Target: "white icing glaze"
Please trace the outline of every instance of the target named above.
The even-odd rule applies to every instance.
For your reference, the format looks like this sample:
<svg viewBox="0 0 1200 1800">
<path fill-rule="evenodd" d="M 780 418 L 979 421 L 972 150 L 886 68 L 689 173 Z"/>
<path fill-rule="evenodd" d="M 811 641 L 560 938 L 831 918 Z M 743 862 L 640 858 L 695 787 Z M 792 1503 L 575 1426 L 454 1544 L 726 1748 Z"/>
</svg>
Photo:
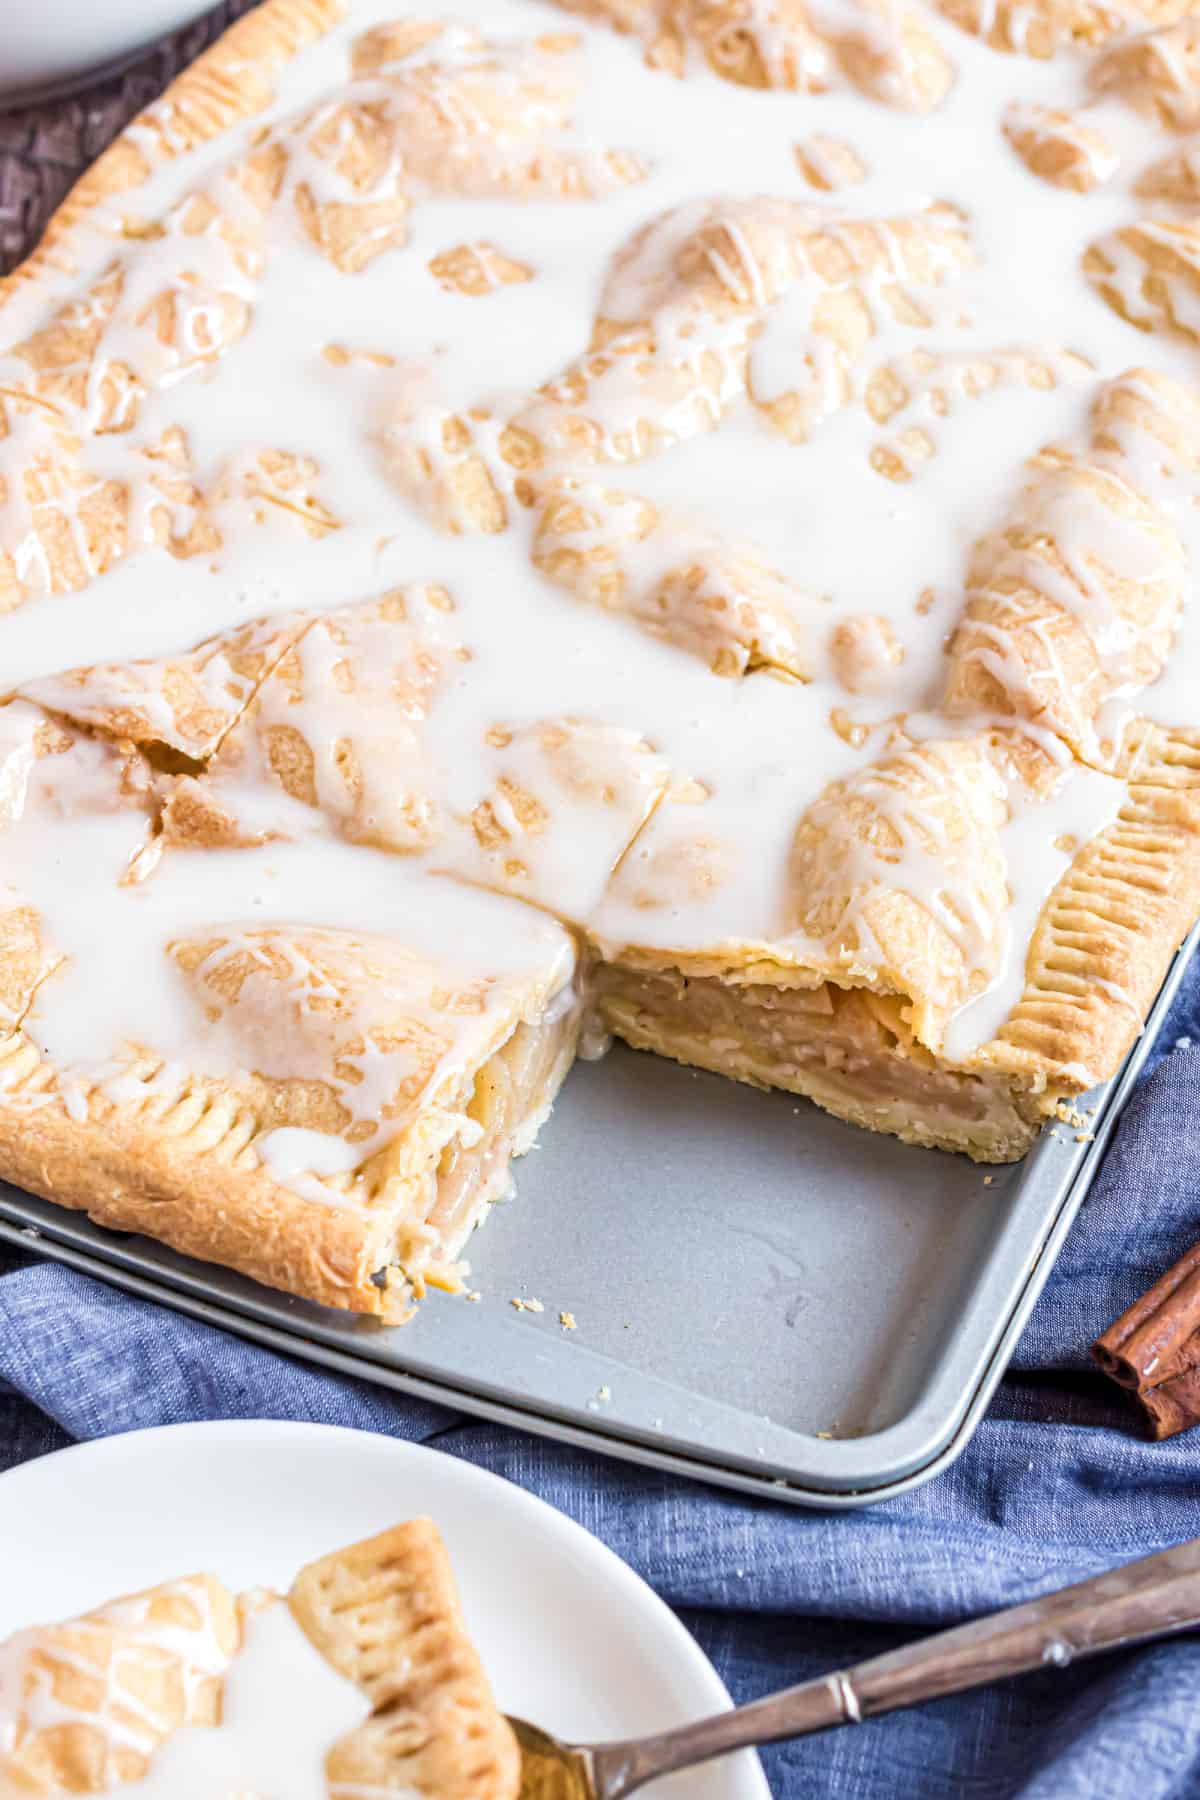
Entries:
<svg viewBox="0 0 1200 1800">
<path fill-rule="evenodd" d="M 138 1683 L 127 1680 L 131 1660 L 139 1671 L 147 1654 L 177 1657 L 185 1705 L 189 1710 L 201 1684 L 224 1673 L 231 1661 L 219 1635 L 208 1589 L 202 1577 L 161 1584 L 146 1594 L 115 1601 L 55 1632 L 32 1626 L 0 1643 L 0 1751 L 13 1752 L 28 1738 L 69 1725 L 96 1725 L 103 1730 L 106 1761 L 99 1773 L 115 1776 L 114 1758 L 124 1751 L 147 1758 L 157 1745 L 163 1725 L 149 1699 L 139 1698 Z M 78 1678 L 87 1703 L 74 1704 L 53 1671 L 61 1667 Z M 174 1601 L 192 1624 L 172 1623 L 162 1615 Z"/>
<path fill-rule="evenodd" d="M 53 945 L 66 959 L 39 989 L 26 1020 L 26 1031 L 60 1066 L 68 1095 L 73 1072 L 114 1099 L 176 1094 L 187 1075 L 295 1077 L 329 1081 L 359 1128 L 352 1141 L 292 1128 L 267 1133 L 255 1147 L 276 1174 L 296 1185 L 302 1167 L 312 1172 L 303 1191 L 333 1203 L 337 1196 L 318 1179 L 357 1165 L 407 1120 L 389 1103 L 413 1069 L 405 1048 L 375 1047 L 396 998 L 418 1018 L 424 1003 L 421 973 L 410 986 L 404 966 L 394 966 L 356 1006 L 350 1030 L 340 1040 L 323 1026 L 321 974 L 288 943 L 287 924 L 324 927 L 370 945 L 373 933 L 393 933 L 415 956 L 428 955 L 433 968 L 492 983 L 478 1013 L 459 1020 L 452 1061 L 422 1084 L 421 1099 L 431 1104 L 462 1063 L 470 1067 L 487 1045 L 503 1038 L 513 985 L 535 980 L 538 1000 L 569 986 L 574 960 L 570 942 L 548 921 L 511 902 L 490 902 L 453 882 L 440 886 L 435 914 L 417 884 L 395 881 L 384 854 L 313 842 L 263 851 L 178 852 L 134 892 L 101 886 L 86 924 L 64 898 L 61 883 L 123 862 L 127 842 L 108 820 L 67 833 L 44 882 L 23 880 L 21 891 L 37 893 Z M 209 1017 L 202 1006 L 204 964 L 188 979 L 162 948 L 189 936 L 221 938 L 220 956 L 290 956 L 294 966 L 285 991 L 294 1016 L 285 1030 L 279 1008 L 234 1008 Z M 143 947 L 134 983 L 128 966 L 91 958 L 88 947 L 109 933 L 127 934 L 132 907 Z M 444 1109 L 444 1138 L 470 1136 L 471 1123 Z M 338 1054 L 335 1044 L 361 1032 L 364 1047 Z M 241 922 L 222 917 L 232 891 L 242 912 Z M 147 1050 L 166 1060 L 138 1077 Z M 97 1061 L 97 1043 L 108 1043 L 108 1058 Z"/>
<path fill-rule="evenodd" d="M 1122 785 L 1105 776 L 1088 770 L 1079 772 L 1049 800 L 1017 802 L 1001 833 L 1011 904 L 1004 926 L 1007 939 L 996 974 L 987 989 L 963 1006 L 951 1020 L 944 1041 L 944 1053 L 952 1060 L 964 1059 L 996 1035 L 1020 996 L 1025 974 L 1024 948 L 1029 943 L 1042 908 L 1053 887 L 1069 866 L 1075 847 L 1113 822 L 1125 794 Z"/>
<path fill-rule="evenodd" d="M 371 1707 L 359 1688 L 340 1674 L 315 1650 L 282 1601 L 255 1611 L 245 1623 L 243 1645 L 230 1664 L 219 1654 L 204 1661 L 204 1645 L 193 1632 L 177 1632 L 157 1621 L 143 1632 L 129 1614 L 134 1602 L 103 1608 L 100 1617 L 163 1649 L 177 1649 L 192 1662 L 188 1673 L 224 1674 L 220 1726 L 182 1726 L 161 1743 L 143 1729 L 137 1698 L 122 1684 L 120 1654 L 103 1664 L 88 1659 L 85 1646 L 76 1656 L 56 1642 L 54 1660 L 77 1668 L 94 1692 L 97 1681 L 108 1684 L 94 1707 L 78 1708 L 58 1699 L 47 1679 L 15 1691 L 29 1650 L 40 1641 L 36 1628 L 16 1635 L 0 1648 L 0 1750 L 12 1751 L 19 1718 L 30 1735 L 68 1725 L 88 1725 L 103 1713 L 111 1746 L 150 1756 L 149 1770 L 140 1781 L 118 1781 L 100 1791 L 106 1795 L 166 1796 L 178 1800 L 324 1800 L 332 1790 L 342 1800 L 352 1800 L 353 1788 L 328 1788 L 324 1772 L 325 1756 L 334 1743 L 365 1721 Z"/>
<path fill-rule="evenodd" d="M 149 460 L 131 488 L 129 553 L 79 591 L 36 596 L 0 620 L 7 683 L 58 677 L 65 664 L 168 654 L 224 628 L 282 609 L 326 610 L 423 580 L 450 590 L 465 673 L 438 695 L 420 740 L 432 786 L 460 822 L 492 788 L 497 764 L 486 731 L 566 717 L 649 741 L 653 752 L 628 817 L 653 819 L 621 870 L 629 875 L 687 793 L 713 833 L 736 821 L 737 861 L 718 893 L 650 916 L 603 892 L 613 859 L 590 817 L 538 845 L 530 897 L 619 939 L 676 947 L 777 933 L 795 822 L 822 790 L 882 752 L 889 718 L 937 705 L 972 544 L 1012 516 L 1026 457 L 1046 442 L 1083 441 L 1096 382 L 1139 360 L 1190 379 L 1196 348 L 1161 332 L 1142 340 L 1081 273 L 1081 253 L 1140 215 L 1132 183 L 1166 141 L 1158 128 L 1110 95 L 1084 114 L 1112 148 L 1103 188 L 1080 198 L 1035 178 L 1001 128 L 1011 102 L 1077 112 L 1087 97 L 1087 63 L 1071 51 L 1047 63 L 1000 55 L 928 16 L 954 77 L 941 104 L 918 117 L 898 105 L 913 74 L 895 10 L 823 3 L 812 14 L 818 34 L 863 47 L 876 74 L 867 100 L 816 43 L 802 61 L 829 93 L 752 92 L 719 79 L 693 54 L 683 81 L 642 65 L 636 44 L 530 0 L 490 0 L 472 9 L 472 28 L 501 46 L 501 94 L 553 76 L 563 53 L 527 49 L 540 32 L 577 34 L 576 91 L 536 112 L 538 154 L 570 162 L 593 198 L 514 197 L 525 139 L 504 139 L 488 166 L 420 155 L 419 133 L 372 174 L 368 197 L 383 206 L 408 193 L 407 238 L 351 275 L 315 250 L 297 207 L 303 189 L 319 207 L 350 192 L 313 140 L 335 117 L 353 39 L 397 11 L 393 0 L 358 0 L 343 26 L 287 66 L 269 112 L 98 209 L 72 242 L 82 266 L 15 293 L 0 319 L 8 344 L 44 323 L 47 291 L 69 301 L 120 258 L 126 284 L 78 408 L 82 421 L 110 426 L 80 452 L 87 482 L 123 479 L 169 425 L 185 433 L 195 495 L 163 497 Z M 5 830 L 4 881 L 43 913 L 52 950 L 69 960 L 38 989 L 28 1030 L 61 1064 L 128 1096 L 122 1045 L 147 1042 L 166 1063 L 147 1079 L 168 1093 L 176 1070 L 314 1073 L 297 1043 L 237 1042 L 200 1022 L 164 945 L 223 920 L 410 932 L 433 953 L 462 950 L 490 970 L 570 962 L 552 927 L 514 904 L 425 883 L 419 862 L 330 840 L 319 814 L 273 801 L 264 823 L 301 841 L 240 851 L 169 852 L 144 881 L 120 885 L 147 827 L 133 811 Z M 656 423 L 683 442 L 630 462 L 626 428 L 641 399 L 633 358 L 621 359 L 588 393 L 602 460 L 570 471 L 691 519 L 628 551 L 630 581 L 652 590 L 678 551 L 745 543 L 766 561 L 798 643 L 805 684 L 716 678 L 702 658 L 597 606 L 582 610 L 531 568 L 533 522 L 497 461 L 501 422 L 517 416 L 552 440 L 561 408 L 529 396 L 585 355 L 596 316 L 636 322 L 675 280 L 675 259 L 719 202 L 732 250 L 710 252 L 708 271 L 751 310 L 702 317 L 685 295 L 659 312 L 660 359 L 716 373 L 707 387 L 667 406 Z M 1037 907 L 1067 860 L 1053 845 L 1112 817 L 1116 784 L 1077 773 L 1045 804 L 1014 807 L 1001 835 L 1013 903 L 971 967 L 986 988 L 951 1028 L 955 1056 L 984 1043 L 1013 1004 Z M 1086 574 L 1089 552 L 1135 583 L 1158 572 L 1144 537 L 1066 491 L 1044 502 L 1075 555 L 1063 602 L 1087 615 L 1121 704 L 1178 726 L 1195 718 L 1200 638 L 1190 602 L 1162 676 L 1142 692 L 1132 679 L 1129 634 Z M 858 286 L 869 333 L 858 357 L 842 356 L 816 327 L 820 291 L 802 253 L 799 274 L 762 263 L 736 208 L 749 195 L 839 234 L 847 221 L 876 221 L 883 257 Z M 476 440 L 505 489 L 508 530 L 449 537 L 397 482 L 396 442 L 437 451 L 443 413 L 480 408 Z M 404 66 L 429 71 L 439 116 L 470 131 L 481 49 L 463 30 L 445 33 Z M 897 226 L 937 204 L 961 214 L 974 262 L 942 257 L 929 281 L 909 281 Z M 266 126 L 286 131 L 290 162 L 264 238 L 256 207 L 224 171 Z M 347 1158 L 343 1140 L 286 1130 L 259 1146 L 278 1178 L 316 1195 Z M 1190 581 L 1200 537 L 1194 488 L 1134 443 L 1126 467 L 1178 529 Z M 796 139 L 812 127 L 855 148 L 866 175 L 838 197 L 815 199 L 795 164 Z M 0 533 L 34 590 L 50 572 L 15 483 L 9 485 Z M 840 622 L 867 614 L 877 652 L 869 680 L 849 694 L 832 643 Z M 314 734 L 337 703 L 337 668 L 315 630 L 300 643 Z M 486 293 L 448 293 L 429 263 L 459 244 L 485 245 Z M 929 855 L 904 854 L 890 877 L 937 911 L 947 877 Z M 805 393 L 808 442 L 786 444 L 762 407 L 796 389 Z M 258 455 L 278 448 L 316 462 L 298 488 L 272 494 Z M 204 518 L 220 540 L 182 559 L 162 545 L 164 507 L 177 539 Z M 431 850 L 427 867 L 477 879 L 488 872 L 454 839 Z M 1136 310 L 1143 263 L 1118 243 L 1110 283 Z M 378 72 L 354 85 L 359 104 L 415 107 Z M 232 227 L 191 230 L 185 193 L 208 192 Z M 83 485 L 54 501 L 84 564 Z M 352 1110 L 375 1126 L 385 1084 L 364 1067 Z M 38 440 L 37 409 L 14 415 L 4 462 Z M 905 397 L 881 419 L 862 398 L 885 375 Z M 148 149 L 173 130 L 169 100 L 136 129 Z M 779 73 L 793 50 L 760 20 L 765 64 Z M 157 239 L 119 237 L 126 217 L 164 222 Z M 27 363 L 0 356 L 0 386 L 26 384 Z M 146 319 L 170 295 L 172 330 L 156 337 Z M 396 796 L 382 780 L 367 803 L 385 821 Z M 1195 332 L 1199 305 L 1181 288 L 1176 318 Z M 531 280 L 498 281 L 499 255 L 529 269 Z M 69 704 L 61 679 L 34 688 L 45 704 Z M 637 255 L 613 262 L 639 228 L 658 219 Z M 453 0 L 430 0 L 421 17 L 454 17 Z M 8 783 L 31 779 L 19 755 L 3 766 Z"/>
<path fill-rule="evenodd" d="M 282 1600 L 257 1596 L 243 1620 L 241 1644 L 231 1659 L 218 1640 L 203 1581 L 163 1583 L 145 1595 L 113 1602 L 66 1628 L 72 1644 L 33 1626 L 0 1644 L 0 1753 L 12 1752 L 42 1732 L 70 1726 L 102 1727 L 110 1761 L 100 1772 L 108 1784 L 96 1791 L 107 1796 L 169 1796 L 171 1800 L 346 1800 L 372 1800 L 386 1790 L 325 1780 L 325 1759 L 332 1746 L 363 1723 L 372 1709 L 361 1689 L 337 1671 L 311 1643 Z M 178 1726 L 164 1738 L 153 1710 L 126 1679 L 128 1658 L 158 1652 L 179 1656 L 188 1706 L 198 1682 L 222 1677 L 219 1725 Z M 45 1664 L 30 1663 L 30 1653 L 38 1650 L 83 1679 L 79 1703 L 67 1698 Z M 194 1628 L 163 1619 L 164 1606 L 178 1593 L 200 1617 Z M 124 1752 L 148 1758 L 148 1772 L 139 1780 L 120 1779 L 114 1759 Z M 390 1787 L 385 1792 L 396 1800 L 417 1800 L 414 1790 Z"/>
<path fill-rule="evenodd" d="M 156 1750 L 145 1778 L 106 1790 L 112 1797 L 137 1796 L 139 1800 L 218 1800 L 328 1800 L 323 1759 L 332 1745 L 367 1719 L 371 1707 L 358 1686 L 341 1675 L 315 1649 L 282 1601 L 253 1613 L 246 1622 L 244 1643 L 225 1676 L 220 1727 L 181 1727 Z"/>
<path fill-rule="evenodd" d="M 221 1643 L 207 1589 L 202 1580 L 162 1583 L 150 1593 L 112 1601 L 98 1609 L 93 1616 L 127 1634 L 160 1647 L 179 1656 L 188 1665 L 187 1679 L 194 1679 L 197 1672 L 209 1676 L 221 1674 L 227 1666 L 228 1656 Z M 200 1610 L 199 1627 L 170 1623 L 161 1616 L 165 1605 L 177 1598 L 186 1602 L 189 1616 Z"/>
</svg>

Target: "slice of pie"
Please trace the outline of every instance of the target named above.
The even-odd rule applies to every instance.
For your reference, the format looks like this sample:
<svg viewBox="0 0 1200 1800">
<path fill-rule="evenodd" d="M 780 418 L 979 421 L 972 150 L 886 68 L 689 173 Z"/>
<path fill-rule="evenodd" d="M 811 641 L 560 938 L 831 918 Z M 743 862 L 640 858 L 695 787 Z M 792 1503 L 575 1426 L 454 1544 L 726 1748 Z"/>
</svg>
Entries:
<svg viewBox="0 0 1200 1800">
<path fill-rule="evenodd" d="M 508 1193 L 510 1160 L 529 1146 L 572 1059 L 581 1016 L 573 941 L 551 918 L 448 881 L 431 918 L 425 893 L 379 852 L 342 853 L 333 845 L 199 851 L 154 835 L 155 783 L 176 784 L 135 753 L 61 725 L 23 700 L 2 708 L 5 885 L 0 894 L 7 1032 L 0 1055 L 0 1115 L 7 1175 L 36 1189 L 41 1167 L 57 1167 L 56 1197 L 121 1230 L 147 1230 L 174 1246 L 316 1299 L 395 1317 L 427 1283 L 460 1288 L 459 1250 L 491 1202 Z M 102 945 L 124 933 L 127 918 L 138 930 L 138 963 L 105 964 Z M 92 1007 L 112 1028 L 101 1055 L 91 1029 Z M 91 906 L 79 909 L 75 888 L 90 888 Z M 317 900 L 326 924 L 309 924 Z"/>
<path fill-rule="evenodd" d="M 738 853 L 742 789 L 720 807 L 664 803 L 623 864 L 593 922 L 599 954 L 592 976 L 593 1003 L 606 1029 L 637 1046 L 758 1085 L 798 1092 L 857 1124 L 997 1162 L 1021 1156 L 1062 1099 L 1087 1089 L 1119 1060 L 1131 1024 L 1152 1002 L 1162 971 L 1146 942 L 1172 942 L 1187 929 L 1200 901 L 1200 796 L 1167 786 L 1133 785 L 1073 765 L 1038 772 L 1043 790 L 1029 785 L 1004 732 L 981 738 L 901 738 L 849 778 L 835 782 L 797 819 L 763 770 L 747 777 L 760 805 L 770 805 L 786 856 L 777 888 L 752 885 Z M 1055 832 L 1064 812 L 1092 826 L 1084 843 Z M 1032 934 L 1015 957 L 1012 934 L 1026 924 Z M 1017 858 L 1038 858 L 1027 874 Z"/>
<path fill-rule="evenodd" d="M 520 1785 L 520 1754 L 466 1630 L 448 1554 L 432 1521 L 417 1518 L 302 1568 L 285 1597 L 261 1588 L 236 1596 L 212 1573 L 167 1581 L 62 1623 L 25 1629 L 0 1645 L 0 1793 L 5 1800 L 82 1794 L 307 1793 L 343 1800 L 364 1794 L 426 1797 L 430 1800 L 514 1800 Z"/>
<path fill-rule="evenodd" d="M 1200 439 L 1198 170 L 1184 135 L 1200 118 L 1197 35 L 1178 7 L 1006 6 L 815 0 L 514 0 L 482 17 L 345 0 L 264 0 L 191 67 L 96 161 L 0 298 L 0 1178 L 298 1295 L 396 1321 L 429 1286 L 463 1287 L 465 1244 L 547 1115 L 586 1021 L 640 1049 L 809 1098 L 853 1123 L 993 1162 L 1021 1156 L 1061 1106 L 1115 1072 L 1200 909 Z"/>
</svg>

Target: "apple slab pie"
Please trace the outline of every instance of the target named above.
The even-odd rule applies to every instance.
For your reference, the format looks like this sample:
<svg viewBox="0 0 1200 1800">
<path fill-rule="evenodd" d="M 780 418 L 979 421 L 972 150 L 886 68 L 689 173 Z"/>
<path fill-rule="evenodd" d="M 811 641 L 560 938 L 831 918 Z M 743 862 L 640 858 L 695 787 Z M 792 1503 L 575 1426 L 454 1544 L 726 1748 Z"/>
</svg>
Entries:
<svg viewBox="0 0 1200 1800">
<path fill-rule="evenodd" d="M 535 1135 L 579 1046 L 604 1037 L 814 1101 L 848 1121 L 989 1162 L 1020 1158 L 1049 1116 L 1117 1068 L 1200 905 L 1200 212 L 1200 18 L 1186 1 L 738 0 L 271 0 L 240 20 L 98 159 L 0 296 L 0 1175 L 38 1194 L 306 1297 L 397 1321 L 428 1286 L 463 1287 L 462 1247 Z"/>
<path fill-rule="evenodd" d="M 301 1800 L 517 1800 L 521 1756 L 467 1633 L 446 1548 L 429 1519 L 416 1519 L 309 1564 L 283 1596 L 261 1587 L 236 1596 L 211 1572 L 170 1580 L 67 1621 L 25 1629 L 0 1644 L 0 1800 L 76 1795 L 212 1800 L 215 1795 L 282 1795 Z"/>
</svg>

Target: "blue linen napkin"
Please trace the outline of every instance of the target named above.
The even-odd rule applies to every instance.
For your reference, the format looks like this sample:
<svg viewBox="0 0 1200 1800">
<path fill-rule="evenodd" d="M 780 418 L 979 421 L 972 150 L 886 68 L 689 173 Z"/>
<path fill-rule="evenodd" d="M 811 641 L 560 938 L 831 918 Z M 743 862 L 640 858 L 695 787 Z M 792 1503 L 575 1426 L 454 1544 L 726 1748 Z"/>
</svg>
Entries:
<svg viewBox="0 0 1200 1800">
<path fill-rule="evenodd" d="M 1131 1405 L 1091 1368 L 1087 1344 L 1200 1235 L 1200 963 L 1196 966 L 1157 1045 L 1155 1071 L 1143 1079 L 986 1419 L 960 1461 L 928 1486 L 861 1514 L 821 1515 L 738 1497 L 544 1441 L 313 1369 L 130 1297 L 56 1265 L 11 1258 L 0 1275 L 0 1469 L 74 1440 L 184 1420 L 237 1417 L 295 1418 L 344 1424 L 432 1444 L 519 1483 L 576 1519 L 620 1553 L 684 1617 L 739 1702 L 896 1646 L 918 1634 L 1027 1598 L 1200 1533 L 1200 1431 L 1154 1445 L 1137 1436 Z M 831 1795 L 861 1800 L 1171 1800 L 1200 1795 L 1200 1635 L 1033 1676 L 764 1752 L 768 1780 L 778 1800 Z"/>
</svg>

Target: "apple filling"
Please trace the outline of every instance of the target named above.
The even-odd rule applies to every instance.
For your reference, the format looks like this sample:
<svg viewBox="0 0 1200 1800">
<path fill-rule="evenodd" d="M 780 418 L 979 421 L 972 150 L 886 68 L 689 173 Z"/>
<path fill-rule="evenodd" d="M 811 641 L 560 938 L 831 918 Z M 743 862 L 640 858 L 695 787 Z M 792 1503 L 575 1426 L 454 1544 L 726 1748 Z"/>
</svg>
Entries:
<svg viewBox="0 0 1200 1800">
<path fill-rule="evenodd" d="M 593 973 L 591 1003 L 605 1029 L 632 1045 L 751 1084 L 803 1095 L 842 1119 L 916 1143 L 963 1151 L 980 1161 L 1011 1161 L 1028 1149 L 1042 1120 L 1044 1100 L 1036 1101 L 1009 1076 L 947 1067 L 911 1036 L 902 998 L 824 984 L 815 988 L 735 983 L 715 976 L 689 977 L 674 970 L 650 971 L 603 963 Z"/>
<path fill-rule="evenodd" d="M 532 1146 L 574 1057 L 581 1021 L 581 1005 L 571 990 L 566 1004 L 553 1003 L 540 1020 L 518 1023 L 506 1040 L 466 1081 L 461 1106 L 445 1115 L 453 1131 L 420 1180 L 419 1218 L 411 1217 L 398 1228 L 395 1258 L 418 1294 L 425 1284 L 458 1290 L 465 1269 L 456 1259 L 474 1228 L 483 1220 L 491 1203 L 507 1198 L 512 1186 L 511 1162 Z"/>
</svg>

